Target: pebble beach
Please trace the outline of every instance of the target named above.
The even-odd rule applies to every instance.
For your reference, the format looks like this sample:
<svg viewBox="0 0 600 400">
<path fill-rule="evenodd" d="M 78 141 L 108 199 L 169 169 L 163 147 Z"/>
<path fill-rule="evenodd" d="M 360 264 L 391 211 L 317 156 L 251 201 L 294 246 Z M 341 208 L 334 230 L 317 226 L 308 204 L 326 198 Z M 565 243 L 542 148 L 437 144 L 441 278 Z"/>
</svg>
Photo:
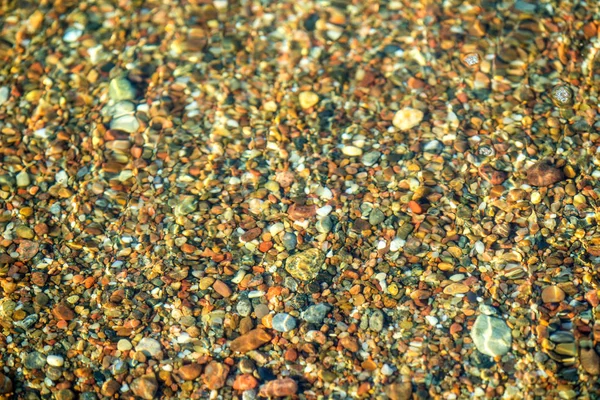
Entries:
<svg viewBox="0 0 600 400">
<path fill-rule="evenodd" d="M 0 400 L 203 399 L 366 399 L 385 400 L 600 399 L 600 3 L 573 0 L 419 0 L 276 0 L 0 0 Z"/>
</svg>

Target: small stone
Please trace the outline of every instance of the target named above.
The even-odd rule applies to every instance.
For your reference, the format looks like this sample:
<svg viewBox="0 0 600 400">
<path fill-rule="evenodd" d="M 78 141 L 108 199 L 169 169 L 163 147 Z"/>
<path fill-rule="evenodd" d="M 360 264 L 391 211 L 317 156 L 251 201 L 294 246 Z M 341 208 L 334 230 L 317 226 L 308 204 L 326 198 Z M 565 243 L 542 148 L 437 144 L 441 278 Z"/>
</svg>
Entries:
<svg viewBox="0 0 600 400">
<path fill-rule="evenodd" d="M 332 230 L 333 224 L 332 219 L 328 216 L 327 216 L 318 220 L 316 224 L 315 223 L 315 227 L 319 233 L 328 233 Z"/>
<path fill-rule="evenodd" d="M 452 283 L 444 288 L 444 293 L 449 295 L 464 294 L 468 292 L 469 291 L 469 287 L 461 283 Z"/>
<path fill-rule="evenodd" d="M 79 29 L 72 27 L 68 27 L 70 28 L 67 28 L 63 37 L 63 40 L 68 43 L 72 43 L 75 42 L 82 36 L 83 32 L 81 29 Z"/>
<path fill-rule="evenodd" d="M 264 110 L 269 112 L 273 112 L 277 111 L 277 104 L 273 101 L 268 101 L 263 104 L 263 108 Z"/>
<path fill-rule="evenodd" d="M 359 347 L 358 343 L 356 339 L 352 337 L 347 336 L 340 339 L 340 343 L 345 349 L 350 351 L 354 353 L 358 351 L 359 351 Z"/>
<path fill-rule="evenodd" d="M 566 86 L 561 84 L 556 86 L 552 89 L 551 96 L 555 104 L 560 107 L 568 106 L 573 104 L 574 98 L 572 90 Z"/>
<path fill-rule="evenodd" d="M 543 303 L 557 303 L 561 302 L 565 299 L 565 295 L 564 291 L 557 286 L 553 285 L 544 288 L 541 295 Z"/>
<path fill-rule="evenodd" d="M 142 352 L 152 357 L 159 355 L 162 351 L 161 345 L 159 341 L 155 339 L 147 337 L 143 337 L 140 341 L 136 346 L 135 349 L 137 352 Z"/>
<path fill-rule="evenodd" d="M 319 324 L 323 322 L 327 314 L 331 308 L 330 306 L 324 303 L 320 303 L 309 307 L 302 313 L 302 319 L 309 323 Z"/>
<path fill-rule="evenodd" d="M 468 53 L 463 56 L 462 60 L 465 65 L 470 68 L 474 68 L 481 63 L 481 58 L 478 53 L 472 52 L 473 53 Z"/>
<path fill-rule="evenodd" d="M 25 358 L 24 363 L 25 367 L 31 370 L 38 369 L 42 369 L 46 364 L 46 357 L 45 357 L 40 353 L 35 351 L 33 352 L 28 354 Z"/>
<path fill-rule="evenodd" d="M 133 347 L 130 341 L 126 339 L 120 339 L 117 344 L 117 348 L 118 350 L 123 352 L 131 350 Z"/>
<path fill-rule="evenodd" d="M 512 342 L 511 330 L 503 320 L 499 318 L 486 315 L 479 315 L 476 320 L 473 326 L 470 334 L 477 349 L 482 353 L 492 357 L 501 356 L 509 352 Z"/>
<path fill-rule="evenodd" d="M 64 359 L 62 356 L 54 355 L 49 355 L 46 360 L 47 364 L 48 364 L 55 367 L 62 367 L 64 364 Z"/>
<path fill-rule="evenodd" d="M 236 305 L 236 309 L 239 314 L 244 317 L 246 317 L 250 315 L 252 311 L 252 305 L 250 301 L 246 298 L 241 298 Z"/>
<path fill-rule="evenodd" d="M 120 390 L 121 386 L 121 384 L 114 379 L 109 379 L 102 384 L 101 390 L 101 394 L 104 396 L 111 397 L 111 398 Z"/>
<path fill-rule="evenodd" d="M 254 329 L 243 335 L 233 340 L 230 345 L 231 352 L 236 352 L 245 353 L 249 351 L 257 349 L 271 340 L 271 337 L 268 333 L 261 329 Z"/>
<path fill-rule="evenodd" d="M 156 394 L 158 390 L 158 383 L 154 375 L 144 375 L 144 376 L 134 379 L 130 385 L 131 390 L 135 395 L 144 399 L 150 400 L 154 399 Z"/>
<path fill-rule="evenodd" d="M 30 179 L 28 173 L 24 170 L 23 170 L 17 174 L 16 178 L 16 182 L 18 187 L 26 187 L 30 185 Z"/>
<path fill-rule="evenodd" d="M 259 393 L 260 396 L 265 397 L 281 397 L 292 396 L 296 394 L 298 390 L 298 385 L 293 379 L 289 378 L 284 378 L 267 382 L 267 383 L 261 386 Z"/>
<path fill-rule="evenodd" d="M 369 319 L 369 328 L 375 332 L 379 332 L 383 330 L 384 322 L 385 318 L 383 312 L 380 310 L 375 310 L 371 315 Z"/>
<path fill-rule="evenodd" d="M 389 400 L 408 400 L 412 399 L 412 384 L 409 382 L 397 382 L 388 385 L 385 389 L 385 393 L 389 398 Z"/>
<path fill-rule="evenodd" d="M 400 130 L 405 131 L 413 128 L 417 126 L 423 119 L 424 115 L 422 111 L 408 107 L 401 110 L 397 111 L 393 119 L 393 125 Z"/>
<path fill-rule="evenodd" d="M 129 80 L 123 77 L 121 77 L 112 79 L 109 85 L 109 96 L 112 100 L 116 102 L 126 100 L 131 100 L 135 99 L 135 90 L 133 86 Z"/>
<path fill-rule="evenodd" d="M 375 208 L 369 215 L 369 223 L 374 226 L 378 225 L 384 221 L 385 219 L 385 215 L 379 208 Z"/>
<path fill-rule="evenodd" d="M 549 160 L 542 160 L 531 167 L 527 172 L 527 181 L 529 185 L 534 186 L 539 186 L 541 187 L 550 186 L 564 179 L 564 175 L 562 171 L 551 164 Z"/>
<path fill-rule="evenodd" d="M 73 400 L 76 398 L 74 392 L 69 389 L 61 389 L 55 392 L 54 393 L 54 400 Z"/>
<path fill-rule="evenodd" d="M 294 204 L 289 207 L 287 211 L 288 215 L 292 220 L 297 221 L 310 218 L 316 215 L 316 205 L 302 205 Z"/>
<path fill-rule="evenodd" d="M 316 278 L 320 270 L 324 260 L 324 255 L 318 248 L 312 248 L 303 252 L 292 255 L 287 260 L 285 269 L 291 276 L 302 281 L 311 281 Z"/>
<path fill-rule="evenodd" d="M 273 316 L 272 323 L 273 329 L 274 329 L 280 332 L 288 332 L 296 327 L 296 321 L 293 317 L 286 313 L 279 313 Z"/>
<path fill-rule="evenodd" d="M 229 372 L 229 367 L 226 365 L 213 360 L 206 366 L 203 378 L 203 381 L 207 387 L 211 390 L 217 390 L 223 387 L 225 384 L 226 379 Z"/>
<path fill-rule="evenodd" d="M 600 375 L 600 357 L 593 348 L 589 349 L 581 348 L 580 353 L 579 360 L 583 368 L 588 374 L 596 376 L 596 375 Z"/>
<path fill-rule="evenodd" d="M 75 314 L 73 310 L 66 305 L 62 303 L 58 303 L 53 309 L 52 312 L 57 319 L 62 320 L 69 321 L 74 319 L 75 318 Z"/>
<path fill-rule="evenodd" d="M 342 148 L 342 153 L 347 156 L 351 157 L 355 157 L 360 156 L 363 154 L 363 150 L 355 146 L 348 145 L 343 147 Z"/>
<path fill-rule="evenodd" d="M 30 228 L 26 226 L 22 225 L 19 225 L 15 230 L 16 233 L 19 238 L 28 239 L 33 239 L 35 235 L 34 231 Z"/>
<path fill-rule="evenodd" d="M 254 389 L 258 384 L 257 378 L 248 373 L 237 376 L 233 384 L 233 390 L 244 391 Z"/>
<path fill-rule="evenodd" d="M 1 86 L 0 89 L 0 106 L 1 106 L 9 99 L 10 93 L 10 89 L 6 86 Z"/>
<path fill-rule="evenodd" d="M 202 366 L 197 363 L 194 363 L 182 366 L 181 366 L 178 371 L 180 377 L 184 380 L 188 381 L 192 381 L 198 378 L 201 374 L 202 370 Z"/>
<path fill-rule="evenodd" d="M 221 296 L 226 298 L 231 296 L 232 292 L 232 290 L 223 282 L 219 280 L 216 280 L 213 284 L 213 289 Z"/>
<path fill-rule="evenodd" d="M 118 130 L 130 133 L 134 133 L 139 129 L 140 125 L 138 121 L 134 115 L 123 115 L 119 117 L 112 120 L 110 124 L 110 128 L 114 130 Z"/>
<path fill-rule="evenodd" d="M 381 157 L 381 153 L 375 150 L 365 153 L 361 159 L 362 163 L 367 166 L 371 166 L 375 164 L 379 159 Z"/>
<path fill-rule="evenodd" d="M 11 379 L 2 373 L 0 373 L 0 394 L 7 394 L 11 393 L 13 389 L 13 385 Z"/>
<path fill-rule="evenodd" d="M 312 107 L 316 105 L 319 101 L 319 96 L 315 93 L 311 91 L 304 91 L 299 94 L 299 99 L 300 105 L 303 109 L 307 109 Z"/>
<path fill-rule="evenodd" d="M 282 243 L 286 250 L 290 251 L 295 249 L 297 244 L 297 238 L 295 234 L 290 232 L 286 232 L 283 236 L 282 239 Z"/>
</svg>

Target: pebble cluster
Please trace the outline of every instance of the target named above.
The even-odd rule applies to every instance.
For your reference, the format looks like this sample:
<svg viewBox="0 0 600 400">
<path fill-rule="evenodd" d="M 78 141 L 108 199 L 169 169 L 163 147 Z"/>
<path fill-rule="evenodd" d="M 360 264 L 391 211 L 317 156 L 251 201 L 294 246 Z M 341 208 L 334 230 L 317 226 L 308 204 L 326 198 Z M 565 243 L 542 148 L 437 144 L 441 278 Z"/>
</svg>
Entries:
<svg viewBox="0 0 600 400">
<path fill-rule="evenodd" d="M 83 0 L 46 0 L 39 2 L 0 0 L 0 399 L 252 399 L 265 398 L 332 399 L 594 399 L 600 394 L 599 205 L 600 5 L 593 1 L 447 1 Z"/>
</svg>

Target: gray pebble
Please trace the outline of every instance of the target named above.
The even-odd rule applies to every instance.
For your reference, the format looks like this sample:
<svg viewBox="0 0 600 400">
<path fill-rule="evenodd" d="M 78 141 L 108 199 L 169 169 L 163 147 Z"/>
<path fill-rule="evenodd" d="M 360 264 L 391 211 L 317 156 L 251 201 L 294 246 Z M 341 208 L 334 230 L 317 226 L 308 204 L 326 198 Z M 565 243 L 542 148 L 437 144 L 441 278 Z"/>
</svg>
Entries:
<svg viewBox="0 0 600 400">
<path fill-rule="evenodd" d="M 374 150 L 366 153 L 362 156 L 362 163 L 367 166 L 371 166 L 375 164 L 379 159 L 381 155 L 382 154 L 378 151 Z"/>
<path fill-rule="evenodd" d="M 288 251 L 294 250 L 297 244 L 297 238 L 295 234 L 290 232 L 286 232 L 283 236 L 282 239 L 282 243 L 283 245 L 286 249 Z"/>
<path fill-rule="evenodd" d="M 2 105 L 9 99 L 10 95 L 10 90 L 7 86 L 4 86 L 0 87 L 0 106 Z"/>
<path fill-rule="evenodd" d="M 369 223 L 372 225 L 378 225 L 384 221 L 385 217 L 384 213 L 378 208 L 376 208 L 370 213 L 369 218 Z"/>
<path fill-rule="evenodd" d="M 62 369 L 60 368 L 49 366 L 46 371 L 46 376 L 53 381 L 55 381 L 59 380 L 62 376 Z"/>
<path fill-rule="evenodd" d="M 482 353 L 492 357 L 504 355 L 511 349 L 512 339 L 511 331 L 505 321 L 499 318 L 483 314 L 478 316 L 471 330 L 470 334 L 477 349 Z"/>
<path fill-rule="evenodd" d="M 280 332 L 288 332 L 296 327 L 296 321 L 293 317 L 286 313 L 277 313 L 273 318 L 272 323 L 273 329 L 274 329 Z"/>
<path fill-rule="evenodd" d="M 46 364 L 46 357 L 40 353 L 35 351 L 33 352 L 28 354 L 25 359 L 24 364 L 26 368 L 31 369 L 39 369 L 43 368 Z"/>
<path fill-rule="evenodd" d="M 333 224 L 332 220 L 330 216 L 326 216 L 319 220 L 318 220 L 315 226 L 318 232 L 321 233 L 328 233 L 331 231 Z"/>
<path fill-rule="evenodd" d="M 380 310 L 375 310 L 371 315 L 369 319 L 369 328 L 374 331 L 379 332 L 383 330 L 384 322 L 384 315 L 382 311 Z"/>
<path fill-rule="evenodd" d="M 267 306 L 264 304 L 259 304 L 254 307 L 254 311 L 256 316 L 256 318 L 261 319 L 265 316 L 269 314 L 269 310 Z"/>
<path fill-rule="evenodd" d="M 122 77 L 112 79 L 109 85 L 109 95 L 110 99 L 116 102 L 124 100 L 133 100 L 136 94 L 133 86 L 129 80 Z"/>
<path fill-rule="evenodd" d="M 330 306 L 323 303 L 320 303 L 309 307 L 302 313 L 302 317 L 306 322 L 311 323 L 318 324 L 322 323 L 325 318 L 327 314 L 331 308 Z"/>
<path fill-rule="evenodd" d="M 250 301 L 246 298 L 242 298 L 237 302 L 236 309 L 239 314 L 244 317 L 248 316 L 251 314 L 252 310 L 252 306 Z"/>
<path fill-rule="evenodd" d="M 140 351 L 144 353 L 148 353 L 149 355 L 153 357 L 159 354 L 162 350 L 160 342 L 155 339 L 144 337 L 140 341 L 135 348 L 136 351 Z"/>
</svg>

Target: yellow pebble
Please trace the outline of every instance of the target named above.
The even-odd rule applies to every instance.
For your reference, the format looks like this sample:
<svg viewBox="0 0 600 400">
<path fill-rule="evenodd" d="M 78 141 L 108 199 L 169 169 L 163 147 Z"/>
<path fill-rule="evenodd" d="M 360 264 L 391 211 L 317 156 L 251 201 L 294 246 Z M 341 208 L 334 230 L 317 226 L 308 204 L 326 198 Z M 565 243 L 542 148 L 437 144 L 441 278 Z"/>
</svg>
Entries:
<svg viewBox="0 0 600 400">
<path fill-rule="evenodd" d="M 388 291 L 391 296 L 395 296 L 398 294 L 399 290 L 399 289 L 396 283 L 393 283 L 388 286 Z"/>
<path fill-rule="evenodd" d="M 299 98 L 300 106 L 304 109 L 310 108 L 314 106 L 319 102 L 319 98 L 317 94 L 311 91 L 307 91 L 299 93 Z"/>
</svg>

